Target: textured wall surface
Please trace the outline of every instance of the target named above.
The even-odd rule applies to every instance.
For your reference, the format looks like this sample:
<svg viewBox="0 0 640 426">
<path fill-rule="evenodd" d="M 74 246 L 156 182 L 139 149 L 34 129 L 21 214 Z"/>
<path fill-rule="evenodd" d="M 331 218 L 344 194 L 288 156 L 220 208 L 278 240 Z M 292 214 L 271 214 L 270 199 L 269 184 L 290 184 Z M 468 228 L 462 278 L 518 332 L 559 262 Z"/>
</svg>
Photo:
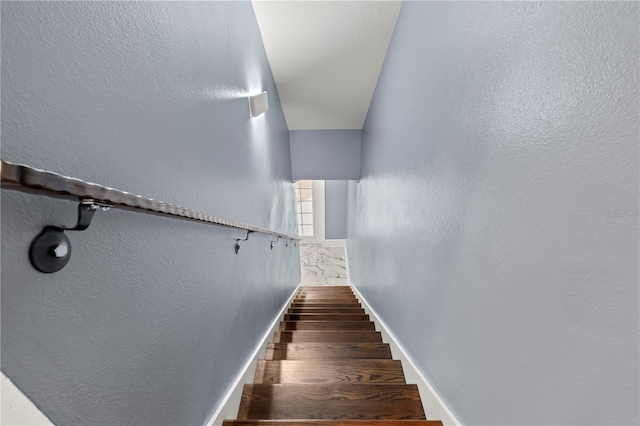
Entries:
<svg viewBox="0 0 640 426">
<path fill-rule="evenodd" d="M 346 239 L 347 221 L 348 180 L 329 180 L 325 182 L 325 239 Z"/>
<path fill-rule="evenodd" d="M 346 180 L 351 179 L 356 180 L 360 178 L 361 147 L 362 130 L 296 130 L 290 132 L 291 146 L 291 159 L 293 180 L 307 179 L 320 180 Z"/>
<path fill-rule="evenodd" d="M 288 233 L 295 233 L 295 216 L 288 133 L 253 11 L 249 2 L 7 2 L 2 5 L 2 159 L 35 166 L 207 212 Z M 31 239 L 47 224 L 73 224 L 77 207 L 69 202 L 2 191 L 2 370 L 55 424 L 134 425 L 200 425 L 206 421 L 300 279 L 298 251 L 280 244 L 271 252 L 267 236 L 253 235 L 238 256 L 233 252 L 234 240 L 244 233 L 198 224 L 119 211 L 98 212 L 89 230 L 69 234 L 74 250 L 70 264 L 57 274 L 44 275 L 31 268 L 26 255 Z M 250 119 L 246 95 L 268 90 L 271 110 L 258 118 Z"/>
<path fill-rule="evenodd" d="M 404 2 L 363 132 L 362 181 L 351 184 L 349 258 L 352 280 L 387 323 L 463 424 L 638 424 L 639 178 L 638 150 L 639 132 L 639 3 L 486 3 Z"/>
</svg>

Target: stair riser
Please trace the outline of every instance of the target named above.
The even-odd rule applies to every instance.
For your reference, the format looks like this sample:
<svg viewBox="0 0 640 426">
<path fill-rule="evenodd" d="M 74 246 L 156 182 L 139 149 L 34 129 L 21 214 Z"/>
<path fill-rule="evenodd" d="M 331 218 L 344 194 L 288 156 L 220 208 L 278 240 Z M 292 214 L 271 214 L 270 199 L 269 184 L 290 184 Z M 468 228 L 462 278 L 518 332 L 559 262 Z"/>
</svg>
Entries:
<svg viewBox="0 0 640 426">
<path fill-rule="evenodd" d="M 369 321 L 369 316 L 365 314 L 285 314 L 284 321 Z"/>
<path fill-rule="evenodd" d="M 354 296 L 346 296 L 326 295 L 310 296 L 302 295 L 298 295 L 293 299 L 296 300 L 305 300 L 309 301 L 314 300 L 325 300 L 327 299 L 334 300 L 357 301 L 357 298 Z"/>
<path fill-rule="evenodd" d="M 299 293 L 294 297 L 356 297 L 355 294 L 351 293 L 322 293 L 318 292 L 316 293 Z"/>
<path fill-rule="evenodd" d="M 309 420 L 288 420 L 285 419 L 281 420 L 225 420 L 222 426 L 289 426 L 293 425 L 310 426 L 443 426 L 442 421 L 428 420 L 387 420 L 383 421 L 373 420 Z"/>
<path fill-rule="evenodd" d="M 365 314 L 364 309 L 360 308 L 342 308 L 304 307 L 300 307 L 296 308 L 289 308 L 287 313 L 292 314 L 307 314 L 318 313 L 323 314 L 334 313 L 338 314 L 342 313 L 351 314 Z"/>
<path fill-rule="evenodd" d="M 382 343 L 381 335 L 379 332 L 367 331 L 362 332 L 360 331 L 276 331 L 274 335 L 274 343 L 318 342 L 363 342 Z"/>
<path fill-rule="evenodd" d="M 380 343 L 350 343 L 329 342 L 325 343 L 271 343 L 267 345 L 265 356 L 265 360 L 301 360 L 318 359 L 322 360 L 339 359 L 392 359 L 391 351 L 388 344 Z"/>
<path fill-rule="evenodd" d="M 297 298 L 349 298 L 354 299 L 357 297 L 353 294 L 349 294 L 343 293 L 345 294 L 335 293 L 320 293 L 316 294 L 298 294 L 294 296 Z"/>
<path fill-rule="evenodd" d="M 375 326 L 373 322 L 367 321 L 317 321 L 313 322 L 307 321 L 292 321 L 288 322 L 281 322 L 279 330 L 283 331 L 290 330 L 292 331 L 297 330 L 305 331 L 326 330 L 350 330 L 371 331 L 375 331 Z"/>
<path fill-rule="evenodd" d="M 293 302 L 290 307 L 295 308 L 305 307 L 318 308 L 322 307 L 327 309 L 340 308 L 345 309 L 343 308 L 357 309 L 363 307 L 358 303 L 351 302 L 347 303 L 323 302 Z"/>
<path fill-rule="evenodd" d="M 261 384 L 335 384 L 392 383 L 401 384 L 406 383 L 400 361 L 386 360 L 318 360 L 309 361 L 303 360 L 272 361 L 260 360 L 257 365 L 254 383 Z"/>
<path fill-rule="evenodd" d="M 256 384 L 245 385 L 238 415 L 238 420 L 249 419 L 370 419 L 378 420 L 389 419 L 403 419 L 426 420 L 418 391 L 417 386 L 404 384 L 338 385 L 281 385 Z"/>
<path fill-rule="evenodd" d="M 300 291 L 313 290 L 324 290 L 328 289 L 335 290 L 351 290 L 351 286 L 309 286 L 305 285 L 300 287 Z"/>
</svg>

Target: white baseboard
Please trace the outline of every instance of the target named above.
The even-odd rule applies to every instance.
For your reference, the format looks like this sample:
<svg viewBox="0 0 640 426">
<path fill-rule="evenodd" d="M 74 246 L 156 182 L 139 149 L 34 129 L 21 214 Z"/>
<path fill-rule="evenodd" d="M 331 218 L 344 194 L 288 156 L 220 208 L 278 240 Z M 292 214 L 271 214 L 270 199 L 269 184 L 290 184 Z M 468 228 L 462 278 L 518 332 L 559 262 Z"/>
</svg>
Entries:
<svg viewBox="0 0 640 426">
<path fill-rule="evenodd" d="M 346 247 L 346 240 L 344 239 L 332 239 L 330 240 L 326 240 L 321 244 L 325 247 Z"/>
<path fill-rule="evenodd" d="M 387 326 L 370 306 L 366 300 L 353 284 L 350 284 L 356 294 L 364 309 L 376 326 L 376 330 L 381 332 L 382 336 L 384 342 L 389 343 L 393 357 L 401 361 L 407 383 L 413 384 L 417 384 L 427 419 L 434 420 L 441 420 L 445 426 L 460 426 L 461 424 L 439 396 L 422 372 L 415 364 L 404 348 L 398 341 L 393 333 L 389 330 Z"/>
<path fill-rule="evenodd" d="M 3 372 L 1 375 L 1 398 L 0 421 L 0 425 L 11 426 L 27 425 L 30 426 L 53 426 L 53 424 L 37 407 L 27 396 L 22 393 Z"/>
<path fill-rule="evenodd" d="M 301 240 L 300 245 L 306 246 L 310 246 L 333 247 L 346 247 L 346 240 L 342 239 L 332 239 L 328 240 L 306 240 L 308 241 Z"/>
<path fill-rule="evenodd" d="M 253 382 L 258 359 L 264 358 L 266 347 L 274 333 L 278 328 L 280 322 L 284 320 L 284 316 L 293 298 L 302 284 L 299 284 L 283 306 L 279 314 L 274 320 L 269 330 L 257 346 L 251 358 L 242 369 L 233 384 L 212 416 L 206 424 L 208 426 L 220 426 L 225 419 L 236 419 L 238 412 L 244 384 Z"/>
<path fill-rule="evenodd" d="M 351 280 L 350 269 L 349 258 L 347 250 L 346 240 L 344 240 L 344 247 L 345 263 L 347 282 L 352 287 L 354 287 Z"/>
</svg>

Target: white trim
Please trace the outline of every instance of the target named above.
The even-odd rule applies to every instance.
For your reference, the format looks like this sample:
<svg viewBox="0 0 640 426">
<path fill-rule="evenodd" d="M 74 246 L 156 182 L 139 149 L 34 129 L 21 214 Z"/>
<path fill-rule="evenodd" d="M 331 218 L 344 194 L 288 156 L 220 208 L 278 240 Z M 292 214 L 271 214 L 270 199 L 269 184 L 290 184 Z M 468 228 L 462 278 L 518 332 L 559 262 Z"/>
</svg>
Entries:
<svg viewBox="0 0 640 426">
<path fill-rule="evenodd" d="M 329 239 L 324 241 L 321 246 L 328 247 L 346 247 L 346 240 L 342 239 Z"/>
<path fill-rule="evenodd" d="M 347 283 L 351 283 L 350 271 L 348 257 L 346 239 L 337 239 L 333 240 L 325 240 L 325 246 L 329 245 L 330 246 L 342 246 L 344 251 L 345 261 L 345 267 L 346 271 Z M 328 242 L 330 244 L 326 244 Z"/>
<path fill-rule="evenodd" d="M 207 426 L 217 426 L 221 425 L 225 419 L 236 419 L 243 390 L 244 384 L 253 382 L 258 359 L 264 358 L 266 347 L 274 333 L 278 329 L 280 321 L 283 321 L 285 313 L 295 295 L 302 284 L 299 284 L 284 305 L 278 315 L 274 320 L 270 328 L 266 333 L 254 351 L 252 356 L 241 370 L 231 387 L 211 417 L 206 423 Z"/>
<path fill-rule="evenodd" d="M 54 425 L 20 389 L 3 373 L 1 375 L 1 394 L 0 424 L 8 426 L 17 426 L 22 425 L 35 426 L 52 426 Z"/>
<path fill-rule="evenodd" d="M 325 180 L 313 180 L 312 183 L 313 217 L 314 235 L 313 237 L 304 238 L 299 242 L 302 244 L 322 244 L 325 240 Z"/>
<path fill-rule="evenodd" d="M 345 265 L 347 278 L 347 282 L 351 287 L 355 288 L 352 283 L 350 273 L 350 268 L 348 255 L 347 248 L 346 240 L 344 240 L 345 242 L 344 246 L 345 260 Z"/>
<path fill-rule="evenodd" d="M 380 331 L 382 335 L 383 341 L 389 343 L 391 350 L 394 359 L 400 359 L 402 363 L 407 383 L 414 383 L 418 385 L 421 398 L 427 418 L 435 420 L 441 420 L 445 426 L 460 426 L 461 424 L 437 393 L 424 374 L 416 365 L 410 356 L 399 342 L 396 337 L 389 329 L 385 322 L 381 320 L 377 314 L 370 306 L 367 301 L 352 283 L 350 285 L 356 294 L 365 311 L 376 325 L 376 330 Z"/>
</svg>

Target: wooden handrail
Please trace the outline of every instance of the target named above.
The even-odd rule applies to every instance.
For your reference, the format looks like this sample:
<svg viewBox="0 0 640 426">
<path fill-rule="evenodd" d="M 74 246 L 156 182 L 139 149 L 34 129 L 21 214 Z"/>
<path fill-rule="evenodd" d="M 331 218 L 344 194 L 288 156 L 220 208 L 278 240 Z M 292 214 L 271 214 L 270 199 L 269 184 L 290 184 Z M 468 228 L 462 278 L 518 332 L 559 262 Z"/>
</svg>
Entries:
<svg viewBox="0 0 640 426">
<path fill-rule="evenodd" d="M 76 201 L 92 200 L 97 204 L 114 208 L 199 222 L 271 235 L 292 240 L 302 240 L 299 236 L 281 233 L 267 229 L 201 212 L 108 187 L 51 172 L 0 160 L 0 171 L 2 188 L 23 192 Z"/>
<path fill-rule="evenodd" d="M 246 240 L 250 233 L 260 233 L 277 237 L 275 241 L 271 241 L 271 249 L 280 238 L 296 242 L 302 239 L 298 236 L 282 233 L 205 213 L 100 185 L 23 165 L 16 164 L 0 160 L 0 180 L 2 189 L 6 189 L 81 202 L 77 228 L 48 227 L 44 230 L 69 230 L 80 229 L 81 221 L 87 222 L 82 229 L 87 227 L 91 220 L 92 212 L 99 207 L 119 209 L 203 223 L 223 227 L 238 229 L 247 232 L 247 238 L 241 239 L 236 239 L 236 254 L 240 246 L 238 241 Z"/>
</svg>

